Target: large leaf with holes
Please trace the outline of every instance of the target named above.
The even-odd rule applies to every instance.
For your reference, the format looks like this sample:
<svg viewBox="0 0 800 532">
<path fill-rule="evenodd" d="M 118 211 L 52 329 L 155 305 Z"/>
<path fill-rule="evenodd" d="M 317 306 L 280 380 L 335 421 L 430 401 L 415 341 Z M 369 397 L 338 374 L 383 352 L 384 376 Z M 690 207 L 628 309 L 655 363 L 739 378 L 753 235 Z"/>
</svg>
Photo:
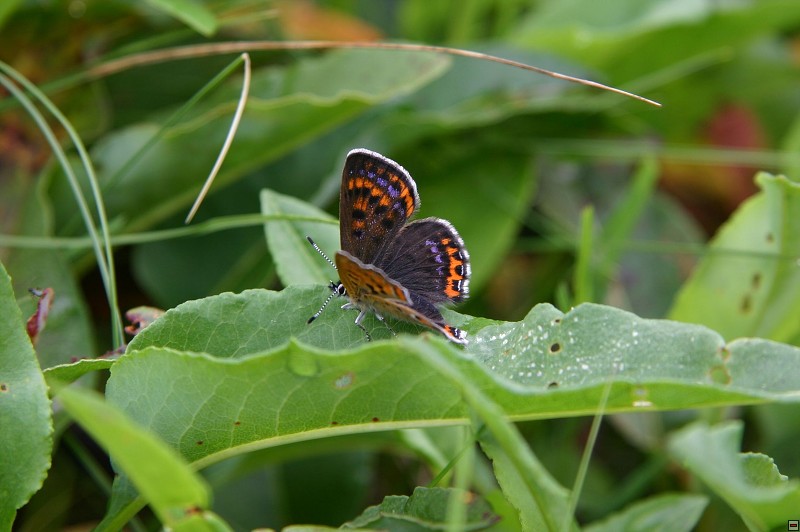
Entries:
<svg viewBox="0 0 800 532">
<path fill-rule="evenodd" d="M 704 327 L 661 320 L 646 320 L 612 307 L 584 304 L 565 314 L 549 305 L 538 305 L 519 323 L 500 323 L 449 313 L 446 319 L 468 331 L 470 344 L 463 350 L 430 333 L 401 342 L 389 340 L 392 334 L 373 317 L 363 322 L 377 341 L 366 343 L 362 332 L 352 322 L 355 314 L 331 306 L 311 326 L 305 323 L 329 292 L 322 286 L 294 286 L 279 292 L 253 290 L 188 302 L 168 312 L 132 340 L 127 354 L 112 367 L 107 389 L 108 400 L 177 449 L 189 461 L 201 466 L 253 449 L 328 436 L 409 427 L 467 423 L 470 414 L 457 383 L 443 376 L 427 358 L 431 346 L 440 349 L 461 379 L 472 383 L 514 420 L 594 413 L 603 405 L 607 412 L 687 408 L 778 400 L 793 401 L 800 397 L 800 349 L 764 340 L 739 340 L 726 344 L 718 334 Z M 392 324 L 399 331 L 420 332 L 411 325 Z"/>
<path fill-rule="evenodd" d="M 679 294 L 671 313 L 671 318 L 707 325 L 727 338 L 742 336 L 755 336 L 790 342 L 800 341 L 800 269 L 797 262 L 800 251 L 800 185 L 780 176 L 776 177 L 763 173 L 755 178 L 762 190 L 743 204 L 715 237 L 706 255 Z"/>
</svg>

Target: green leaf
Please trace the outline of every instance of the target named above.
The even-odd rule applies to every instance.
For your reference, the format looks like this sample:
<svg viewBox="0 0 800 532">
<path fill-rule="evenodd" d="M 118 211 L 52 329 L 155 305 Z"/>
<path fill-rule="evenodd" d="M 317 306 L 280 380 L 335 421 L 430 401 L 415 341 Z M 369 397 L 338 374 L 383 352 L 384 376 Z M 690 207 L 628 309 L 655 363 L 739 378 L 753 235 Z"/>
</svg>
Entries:
<svg viewBox="0 0 800 532">
<path fill-rule="evenodd" d="M 411 496 L 386 496 L 380 505 L 369 507 L 358 517 L 342 526 L 345 528 L 378 529 L 418 531 L 442 530 L 446 528 L 446 510 L 451 497 L 452 489 L 417 487 Z M 468 510 L 463 530 L 481 530 L 490 526 L 496 519 L 489 506 L 483 499 L 473 494 L 462 492 Z"/>
<path fill-rule="evenodd" d="M 694 530 L 708 502 L 707 498 L 701 495 L 679 494 L 664 494 L 635 503 L 600 522 L 584 528 L 585 532 L 612 532 L 623 530 L 630 532 L 640 531 L 645 532 L 677 532 Z"/>
<path fill-rule="evenodd" d="M 762 173 L 755 178 L 762 190 L 742 204 L 734 215 L 720 230 L 710 245 L 708 252 L 678 295 L 670 315 L 672 319 L 703 324 L 717 331 L 725 337 L 755 336 L 787 342 L 800 337 L 800 271 L 796 266 L 797 254 L 800 249 L 800 184 L 793 183 L 781 176 L 775 177 Z"/>
<path fill-rule="evenodd" d="M 215 32 L 218 25 L 216 18 L 212 12 L 204 7 L 204 5 L 196 1 L 190 0 L 148 0 L 148 3 L 161 10 L 173 17 L 183 22 L 203 35 L 210 38 Z"/>
<path fill-rule="evenodd" d="M 663 3 L 658 0 L 613 0 L 601 3 L 586 2 L 582 0 L 569 0 L 543 4 L 543 8 L 533 11 L 519 24 L 517 34 L 511 39 L 518 44 L 535 49 L 545 49 L 564 57 L 569 57 L 612 74 L 615 80 L 625 81 L 649 74 L 710 50 L 742 45 L 763 34 L 783 28 L 793 27 L 800 18 L 800 6 L 792 0 L 763 0 L 759 2 L 726 2 L 710 4 L 692 1 Z M 669 43 L 668 51 L 663 43 Z"/>
<path fill-rule="evenodd" d="M 563 520 L 564 512 L 568 507 L 569 492 L 548 475 L 539 475 L 537 478 L 541 484 L 540 494 L 546 494 L 549 501 L 553 504 L 543 511 L 534 496 L 528 488 L 518 469 L 513 463 L 509 454 L 504 451 L 493 438 L 482 438 L 480 442 L 483 450 L 491 460 L 494 468 L 495 475 L 505 497 L 517 511 L 522 530 L 547 530 L 548 524 L 544 511 L 551 512 Z"/>
<path fill-rule="evenodd" d="M 668 444 L 669 452 L 674 458 L 711 488 L 714 492 L 725 500 L 742 518 L 750 529 L 766 530 L 785 526 L 787 519 L 797 518 L 797 511 L 800 506 L 800 481 L 780 475 L 772 460 L 765 456 L 738 453 L 744 425 L 739 421 L 723 423 L 712 427 L 702 424 L 693 424 L 674 434 Z"/>
<path fill-rule="evenodd" d="M 50 459 L 52 448 L 52 413 L 45 383 L 35 353 L 26 333 L 25 324 L 14 297 L 10 278 L 0 262 L 0 428 L 0 485 L 0 529 L 10 530 L 17 509 L 23 506 L 41 486 L 51 463 Z"/>
<path fill-rule="evenodd" d="M 63 387 L 57 395 L 67 412 L 106 449 L 118 468 L 128 476 L 162 521 L 168 527 L 207 507 L 209 503 L 209 491 L 203 480 L 187 466 L 177 454 L 151 433 L 144 430 L 111 404 L 104 401 L 99 394 L 74 388 Z"/>
<path fill-rule="evenodd" d="M 70 364 L 63 364 L 49 368 L 44 371 L 44 375 L 48 385 L 53 385 L 57 383 L 65 384 L 70 383 L 89 373 L 110 368 L 113 364 L 114 360 L 107 358 L 99 358 L 97 359 L 82 359 Z"/>
<path fill-rule="evenodd" d="M 273 220 L 265 222 L 264 227 L 269 250 L 276 263 L 277 273 L 282 283 L 286 286 L 293 284 L 326 283 L 336 274 L 334 268 L 323 259 L 307 240 L 306 236 L 312 237 L 319 247 L 330 257 L 339 249 L 339 235 L 338 222 L 327 213 L 303 201 L 265 189 L 260 193 L 262 214 L 270 216 L 286 216 L 288 220 Z M 291 221 L 292 216 L 317 219 L 321 222 L 307 221 Z M 329 224 L 321 223 L 330 220 Z"/>
<path fill-rule="evenodd" d="M 448 313 L 449 320 L 468 330 L 470 343 L 464 355 L 476 369 L 473 376 L 491 376 L 497 390 L 542 394 L 528 415 L 594 412 L 599 398 L 585 393 L 589 388 L 598 392 L 609 379 L 615 382 L 607 408 L 633 410 L 642 408 L 671 409 L 705 404 L 751 402 L 769 398 L 791 400 L 800 380 L 800 349 L 759 339 L 739 340 L 726 345 L 720 336 L 704 327 L 665 320 L 648 320 L 612 307 L 584 304 L 565 314 L 546 304 L 535 307 L 521 323 L 493 323 Z M 325 287 L 292 286 L 280 292 L 251 290 L 238 294 L 225 294 L 186 303 L 166 313 L 131 341 L 128 353 L 153 346 L 223 357 L 239 358 L 268 351 L 306 353 L 312 360 L 329 350 L 353 347 L 364 343 L 364 334 L 352 323 L 355 313 L 330 307 L 312 324 L 305 323 L 329 292 Z M 376 338 L 391 338 L 390 332 L 374 318 L 364 321 Z M 382 348 L 390 352 L 398 346 L 373 342 L 350 354 Z M 392 326 L 406 331 L 427 330 L 395 322 Z"/>
<path fill-rule="evenodd" d="M 169 311 L 134 338 L 126 354 L 112 367 L 107 389 L 108 399 L 145 427 L 150 429 L 200 467 L 248 450 L 321 437 L 400 428 L 466 423 L 470 414 L 461 396 L 466 381 L 495 403 L 495 409 L 516 420 L 596 413 L 609 385 L 606 412 L 678 409 L 796 399 L 800 372 L 800 349 L 762 340 L 744 340 L 725 345 L 720 336 L 701 326 L 658 320 L 645 320 L 611 307 L 583 304 L 565 315 L 549 305 L 537 306 L 519 323 L 496 323 L 447 315 L 470 333 L 470 345 L 462 351 L 430 332 L 420 338 L 365 343 L 364 335 L 352 322 L 355 313 L 329 307 L 311 326 L 305 323 L 329 292 L 325 287 L 292 286 L 280 292 L 252 290 L 239 294 L 225 294 L 187 303 Z M 433 341 L 447 351 L 460 376 L 460 387 L 433 368 L 429 350 Z M 391 334 L 373 318 L 364 321 L 376 339 Z"/>
</svg>

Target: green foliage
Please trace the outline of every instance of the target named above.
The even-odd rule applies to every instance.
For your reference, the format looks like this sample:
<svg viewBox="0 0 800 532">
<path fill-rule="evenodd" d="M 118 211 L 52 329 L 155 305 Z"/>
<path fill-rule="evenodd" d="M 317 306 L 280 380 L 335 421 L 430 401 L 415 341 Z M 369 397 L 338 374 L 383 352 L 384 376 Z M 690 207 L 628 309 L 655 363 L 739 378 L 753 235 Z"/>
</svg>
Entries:
<svg viewBox="0 0 800 532">
<path fill-rule="evenodd" d="M 3 362 L 0 369 L 0 455 L 4 457 L 0 462 L 0 518 L 0 529 L 10 529 L 16 513 L 41 486 L 50 466 L 50 453 L 52 446 L 52 413 L 45 383 L 35 353 L 25 332 L 25 325 L 14 299 L 9 275 L 0 263 L 0 358 Z"/>
<path fill-rule="evenodd" d="M 393 4 L 392 11 L 363 2 L 213 4 L 194 0 L 70 5 L 7 2 L 1 8 L 0 82 L 13 97 L 0 100 L 0 529 L 330 530 L 330 527 L 391 530 L 769 530 L 783 527 L 800 507 L 800 306 L 797 70 L 790 51 L 796 46 L 800 4 L 792 0 L 755 2 L 414 0 Z M 422 199 L 421 215 L 450 219 L 472 256 L 471 300 L 446 320 L 468 332 L 469 345 L 456 347 L 431 330 L 368 316 L 369 343 L 337 297 L 311 325 L 337 272 L 306 242 L 309 235 L 331 257 L 340 246 L 336 211 L 343 155 L 354 146 L 371 148 L 397 160 L 414 176 Z M 251 51 L 252 73 L 242 124 L 195 222 L 181 225 L 226 136 L 244 82 L 242 59 L 206 47 L 196 57 L 160 56 L 156 61 L 108 73 L 115 57 L 156 60 L 145 54 L 181 44 L 306 39 L 369 40 L 382 31 L 386 40 L 455 45 L 605 82 L 652 97 L 666 105 L 661 109 L 491 62 L 411 50 Z M 108 316 L 139 305 L 169 309 L 124 346 Z M 29 288 L 54 288 L 55 301 L 32 346 L 24 319 L 34 314 Z M 71 135 L 39 140 L 46 123 L 33 104 L 55 115 Z M 64 155 L 49 161 L 59 138 L 87 143 L 91 162 L 64 146 Z M 108 230 L 117 261 L 116 278 L 98 281 L 114 271 L 103 259 L 101 235 Z M 100 191 L 100 205 L 76 209 L 77 192 L 91 204 L 92 189 Z M 45 92 L 26 91 L 8 63 Z"/>
<path fill-rule="evenodd" d="M 755 336 L 796 343 L 800 338 L 800 274 L 798 269 L 796 253 L 800 246 L 800 219 L 796 216 L 800 209 L 800 185 L 791 182 L 784 177 L 761 174 L 756 179 L 763 191 L 746 201 L 732 218 L 723 226 L 710 245 L 709 252 L 679 293 L 671 313 L 673 319 L 706 324 L 727 337 L 739 335 Z"/>
</svg>

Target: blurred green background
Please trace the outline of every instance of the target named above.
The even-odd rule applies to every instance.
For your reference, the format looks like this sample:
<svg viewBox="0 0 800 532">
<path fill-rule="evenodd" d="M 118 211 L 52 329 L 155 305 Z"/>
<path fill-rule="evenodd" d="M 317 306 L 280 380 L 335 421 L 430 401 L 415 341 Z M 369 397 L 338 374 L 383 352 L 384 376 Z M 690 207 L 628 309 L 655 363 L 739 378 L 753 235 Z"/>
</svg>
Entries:
<svg viewBox="0 0 800 532">
<path fill-rule="evenodd" d="M 538 302 L 551 302 L 563 310 L 586 299 L 627 309 L 646 318 L 682 317 L 675 299 L 712 237 L 746 199 L 757 192 L 754 175 L 762 170 L 800 180 L 800 4 L 794 0 L 729 1 L 591 0 L 354 0 L 262 2 L 7 1 L 0 8 L 0 57 L 47 93 L 77 129 L 96 167 L 113 234 L 133 234 L 132 243 L 115 248 L 120 309 L 149 305 L 165 308 L 220 292 L 281 286 L 258 219 L 226 230 L 203 230 L 202 222 L 222 223 L 236 215 L 258 215 L 261 188 L 292 195 L 336 214 L 341 165 L 349 148 L 367 147 L 400 162 L 416 179 L 422 202 L 421 216 L 448 218 L 462 235 L 473 261 L 472 298 L 458 311 L 492 319 L 519 320 Z M 88 245 L 57 238 L 86 236 L 74 197 L 38 127 L 6 91 L 0 94 L 0 234 L 29 240 L 0 239 L 0 258 L 11 273 L 23 313 L 33 312 L 28 287 L 54 286 L 58 298 L 37 349 L 43 368 L 111 350 L 110 319 L 104 291 Z M 233 479 L 215 495 L 215 510 L 240 527 L 308 522 L 339 524 L 387 494 L 406 493 L 429 477 L 425 467 L 389 438 L 362 450 L 288 453 L 281 461 L 239 476 L 218 466 L 207 475 Z M 662 447 L 669 431 L 696 417 L 745 419 L 745 447 L 773 456 L 785 475 L 800 476 L 798 408 L 773 405 L 735 410 L 612 416 L 601 431 L 579 508 L 578 519 L 588 523 L 652 492 L 696 489 L 666 464 Z M 398 41 L 466 48 L 609 84 L 659 101 L 662 108 L 486 61 L 441 55 L 374 50 L 252 52 L 253 82 L 242 123 L 216 182 L 195 220 L 197 231 L 185 238 L 147 240 L 147 232 L 180 227 L 226 136 L 242 83 L 240 66 L 191 105 L 186 103 L 236 58 L 234 54 L 207 53 L 104 73 L 96 67 L 114 59 L 175 46 L 245 40 Z M 105 498 L 83 475 L 73 445 L 60 448 L 46 486 L 17 520 L 22 531 L 91 523 L 103 515 Z M 591 419 L 527 422 L 519 426 L 545 465 L 564 485 L 571 485 Z M 586 229 L 581 216 L 593 207 L 588 286 L 574 283 L 577 251 Z M 704 530 L 741 527 L 738 516 L 715 498 L 698 526 Z M 329 507 L 307 504 L 327 482 L 339 487 L 344 496 Z M 723 331 L 709 315 L 691 318 L 719 330 L 727 340 L 755 333 L 746 327 Z M 778 339 L 798 345 L 796 332 Z M 43 236 L 51 246 L 34 247 Z"/>
</svg>

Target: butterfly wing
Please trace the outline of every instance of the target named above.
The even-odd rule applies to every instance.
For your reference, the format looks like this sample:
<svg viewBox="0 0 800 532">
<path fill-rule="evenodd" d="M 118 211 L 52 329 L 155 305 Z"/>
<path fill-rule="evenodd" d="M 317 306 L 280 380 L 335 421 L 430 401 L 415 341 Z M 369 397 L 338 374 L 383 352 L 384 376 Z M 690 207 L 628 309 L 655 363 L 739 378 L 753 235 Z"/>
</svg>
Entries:
<svg viewBox="0 0 800 532">
<path fill-rule="evenodd" d="M 407 321 L 415 322 L 438 331 L 456 343 L 467 344 L 466 333 L 455 327 L 448 325 L 439 311 L 429 300 L 408 290 L 390 277 L 381 269 L 369 264 L 365 264 L 345 251 L 338 251 L 335 257 L 336 264 L 340 274 L 342 283 L 352 304 L 361 309 L 369 309 L 383 316 L 391 316 Z"/>
<path fill-rule="evenodd" d="M 365 264 L 374 264 L 375 260 L 392 241 L 419 206 L 420 202 L 415 183 L 406 170 L 395 162 L 377 153 L 364 149 L 355 149 L 348 153 L 343 170 L 340 199 L 340 221 L 341 249 L 356 257 Z"/>
<path fill-rule="evenodd" d="M 471 271 L 468 253 L 461 238 L 453 226 L 445 220 L 434 218 L 427 218 L 406 224 L 389 245 L 376 264 L 391 278 L 407 289 L 412 295 L 414 306 L 419 308 L 419 300 L 426 300 L 433 304 L 464 301 L 468 296 Z"/>
<path fill-rule="evenodd" d="M 385 272 L 375 266 L 364 263 L 346 251 L 340 250 L 335 254 L 335 263 L 340 276 L 340 280 L 345 289 L 347 295 L 353 303 L 359 306 L 376 307 L 375 302 L 382 300 L 394 300 L 409 306 L 411 299 L 408 290 L 399 283 L 389 278 Z"/>
</svg>

